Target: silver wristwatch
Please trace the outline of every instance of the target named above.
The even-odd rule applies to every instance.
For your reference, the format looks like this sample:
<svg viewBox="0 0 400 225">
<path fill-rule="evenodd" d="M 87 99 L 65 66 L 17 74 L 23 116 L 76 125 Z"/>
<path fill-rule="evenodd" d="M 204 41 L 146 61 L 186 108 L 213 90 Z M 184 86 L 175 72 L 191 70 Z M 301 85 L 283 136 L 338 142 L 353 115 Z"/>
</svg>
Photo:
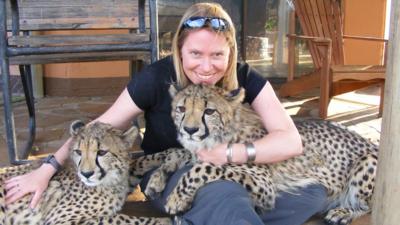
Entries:
<svg viewBox="0 0 400 225">
<path fill-rule="evenodd" d="M 57 172 L 60 171 L 62 166 L 60 164 L 56 159 L 54 155 L 50 155 L 46 157 L 43 161 L 43 163 L 46 163 L 52 165 Z"/>
</svg>

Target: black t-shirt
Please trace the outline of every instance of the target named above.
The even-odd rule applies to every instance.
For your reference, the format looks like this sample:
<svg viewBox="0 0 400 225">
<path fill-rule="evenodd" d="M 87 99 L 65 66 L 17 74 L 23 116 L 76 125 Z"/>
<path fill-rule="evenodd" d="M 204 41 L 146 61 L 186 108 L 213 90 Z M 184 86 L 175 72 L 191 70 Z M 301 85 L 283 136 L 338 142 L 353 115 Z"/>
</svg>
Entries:
<svg viewBox="0 0 400 225">
<path fill-rule="evenodd" d="M 162 151 L 172 147 L 182 147 L 177 140 L 177 135 L 176 128 L 171 117 L 171 106 L 172 100 L 168 91 L 170 85 L 176 82 L 176 74 L 173 65 L 172 57 L 169 56 L 154 63 L 145 68 L 140 72 L 134 75 L 132 79 L 127 85 L 127 89 L 132 99 L 139 108 L 144 111 L 145 121 L 146 121 L 144 138 L 141 146 L 146 154 L 150 154 Z M 267 81 L 258 73 L 250 68 L 248 64 L 238 64 L 237 70 L 239 86 L 244 88 L 246 92 L 245 98 L 245 102 L 251 104 L 252 102 L 264 86 Z"/>
</svg>

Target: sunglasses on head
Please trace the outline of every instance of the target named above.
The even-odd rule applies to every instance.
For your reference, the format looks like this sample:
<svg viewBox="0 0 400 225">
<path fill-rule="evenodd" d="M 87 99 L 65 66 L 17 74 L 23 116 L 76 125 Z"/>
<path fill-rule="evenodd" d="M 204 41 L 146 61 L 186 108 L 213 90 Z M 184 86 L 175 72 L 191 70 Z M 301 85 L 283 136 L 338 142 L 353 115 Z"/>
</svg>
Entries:
<svg viewBox="0 0 400 225">
<path fill-rule="evenodd" d="M 225 19 L 216 17 L 191 17 L 182 24 L 183 28 L 187 28 L 191 29 L 198 28 L 202 28 L 208 25 L 209 26 L 213 29 L 217 31 L 224 31 L 228 29 L 229 25 L 227 21 Z"/>
</svg>

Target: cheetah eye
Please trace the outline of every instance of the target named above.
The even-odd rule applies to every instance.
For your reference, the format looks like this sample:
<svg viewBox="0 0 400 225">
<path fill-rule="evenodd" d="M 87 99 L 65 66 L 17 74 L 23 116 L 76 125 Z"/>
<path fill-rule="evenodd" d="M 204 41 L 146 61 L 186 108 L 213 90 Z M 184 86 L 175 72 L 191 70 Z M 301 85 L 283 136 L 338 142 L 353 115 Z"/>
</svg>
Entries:
<svg viewBox="0 0 400 225">
<path fill-rule="evenodd" d="M 98 156 L 103 156 L 109 152 L 105 150 L 98 150 L 97 153 Z"/>
<path fill-rule="evenodd" d="M 81 150 L 77 149 L 73 151 L 76 152 L 74 153 L 78 155 L 81 156 L 82 152 Z"/>
<path fill-rule="evenodd" d="M 178 106 L 177 109 L 179 112 L 184 113 L 186 110 L 187 109 L 183 106 Z"/>
<path fill-rule="evenodd" d="M 204 113 L 208 115 L 212 115 L 216 110 L 214 109 L 208 108 L 206 109 L 205 109 Z"/>
</svg>

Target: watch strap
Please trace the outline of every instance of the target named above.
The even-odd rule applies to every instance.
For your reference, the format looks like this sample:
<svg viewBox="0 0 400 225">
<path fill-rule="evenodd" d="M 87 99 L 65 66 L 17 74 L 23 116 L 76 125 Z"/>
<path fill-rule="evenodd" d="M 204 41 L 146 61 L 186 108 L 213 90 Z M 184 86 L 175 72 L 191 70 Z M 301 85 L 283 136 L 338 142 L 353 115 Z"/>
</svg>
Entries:
<svg viewBox="0 0 400 225">
<path fill-rule="evenodd" d="M 56 159 L 54 155 L 50 155 L 46 157 L 43 161 L 43 163 L 46 163 L 52 165 L 53 167 L 57 172 L 61 170 L 62 166 L 61 165 Z"/>
</svg>

